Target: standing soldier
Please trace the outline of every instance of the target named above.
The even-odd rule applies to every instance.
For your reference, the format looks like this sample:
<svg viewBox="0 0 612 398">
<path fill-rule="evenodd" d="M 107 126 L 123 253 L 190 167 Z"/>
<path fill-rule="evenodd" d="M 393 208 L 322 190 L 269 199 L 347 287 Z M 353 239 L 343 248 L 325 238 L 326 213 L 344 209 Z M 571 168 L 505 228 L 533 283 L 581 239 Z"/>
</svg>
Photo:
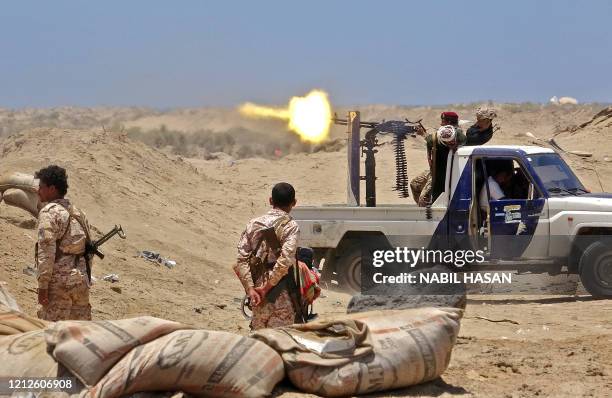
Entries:
<svg viewBox="0 0 612 398">
<path fill-rule="evenodd" d="M 38 270 L 38 302 L 42 307 L 38 312 L 38 317 L 49 321 L 72 320 L 91 320 L 91 308 L 89 300 L 89 284 L 86 259 L 84 254 L 90 231 L 85 214 L 74 207 L 65 196 L 68 188 L 66 170 L 54 164 L 38 171 L 34 176 L 40 180 L 38 193 L 41 203 L 48 202 L 40 211 L 38 219 L 38 239 L 36 247 L 36 262 Z"/>
<path fill-rule="evenodd" d="M 285 326 L 295 323 L 296 311 L 290 291 L 292 287 L 293 270 L 296 263 L 296 255 L 299 227 L 289 214 L 296 203 L 294 187 L 287 183 L 278 183 L 273 187 L 271 197 L 269 201 L 272 208 L 265 215 L 252 219 L 247 225 L 239 241 L 237 262 L 234 269 L 250 299 L 250 304 L 253 313 L 251 323 L 251 330 L 264 328 Z M 272 235 L 273 240 L 277 241 L 278 245 L 276 249 L 270 245 L 267 233 Z"/>
</svg>

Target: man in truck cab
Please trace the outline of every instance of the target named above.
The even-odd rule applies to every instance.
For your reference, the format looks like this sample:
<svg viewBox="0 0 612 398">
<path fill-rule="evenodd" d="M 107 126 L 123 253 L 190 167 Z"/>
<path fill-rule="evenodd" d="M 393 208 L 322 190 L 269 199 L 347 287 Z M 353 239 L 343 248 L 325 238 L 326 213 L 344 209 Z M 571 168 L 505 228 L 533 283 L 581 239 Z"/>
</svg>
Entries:
<svg viewBox="0 0 612 398">
<path fill-rule="evenodd" d="M 465 144 L 465 136 L 462 130 L 458 126 L 459 116 L 454 112 L 442 112 L 441 117 L 441 127 L 436 133 L 426 136 L 427 152 L 429 166 L 428 170 L 415 177 L 410 184 L 414 200 L 416 201 L 419 206 L 424 207 L 434 202 L 440 194 L 444 191 L 447 161 L 449 150 L 455 150 L 459 146 Z M 421 130 L 420 134 L 423 135 L 425 132 Z"/>
<path fill-rule="evenodd" d="M 514 172 L 512 160 L 505 160 L 493 161 L 491 160 L 487 162 L 487 169 L 490 170 L 490 174 L 487 180 L 487 185 L 483 184 L 479 196 L 479 201 L 481 209 L 485 211 L 488 207 L 489 197 L 491 201 L 496 201 L 501 200 L 507 197 L 505 192 L 507 189 L 509 184 L 512 180 Z M 487 186 L 488 184 L 488 195 L 487 192 Z"/>
</svg>

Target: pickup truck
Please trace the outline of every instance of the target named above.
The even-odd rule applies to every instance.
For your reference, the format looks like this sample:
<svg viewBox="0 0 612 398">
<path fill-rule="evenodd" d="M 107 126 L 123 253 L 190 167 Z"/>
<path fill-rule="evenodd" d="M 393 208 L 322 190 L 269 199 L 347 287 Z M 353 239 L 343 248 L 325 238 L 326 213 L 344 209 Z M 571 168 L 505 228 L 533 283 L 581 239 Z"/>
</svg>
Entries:
<svg viewBox="0 0 612 398">
<path fill-rule="evenodd" d="M 376 237 L 387 237 L 414 247 L 426 246 L 432 238 L 447 240 L 450 247 L 459 237 L 473 248 L 486 252 L 486 262 L 477 266 L 502 267 L 533 272 L 544 269 L 551 275 L 564 273 L 578 274 L 583 285 L 592 296 L 612 297 L 612 193 L 589 193 L 560 155 L 551 149 L 534 146 L 485 145 L 481 146 L 461 147 L 449 153 L 444 192 L 427 208 L 412 204 L 369 207 L 344 205 L 298 206 L 291 212 L 301 228 L 301 245 L 313 247 L 316 258 L 324 259 L 323 279 L 332 279 L 333 273 L 341 289 L 354 292 L 360 290 L 362 251 L 359 242 Z M 497 200 L 493 200 L 487 182 L 495 165 L 501 163 L 512 164 L 512 192 Z M 521 237 L 520 243 L 509 252 L 505 246 L 509 236 Z"/>
</svg>

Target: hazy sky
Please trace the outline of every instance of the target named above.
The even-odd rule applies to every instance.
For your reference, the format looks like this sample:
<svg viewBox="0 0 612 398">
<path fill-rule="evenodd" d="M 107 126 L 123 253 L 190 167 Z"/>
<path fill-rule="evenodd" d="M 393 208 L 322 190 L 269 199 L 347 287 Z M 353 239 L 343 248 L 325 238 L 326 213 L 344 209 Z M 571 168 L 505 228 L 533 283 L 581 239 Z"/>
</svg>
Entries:
<svg viewBox="0 0 612 398">
<path fill-rule="evenodd" d="M 290 97 L 319 87 L 329 92 L 334 104 L 441 104 L 487 100 L 545 102 L 552 96 L 573 96 L 584 102 L 612 102 L 612 0 L 571 1 L 567 0 L 459 1 L 221 1 L 21 1 L 3 2 L 0 19 L 0 107 L 39 107 L 73 105 L 137 105 L 159 107 L 196 106 L 233 106 L 245 101 L 283 104 Z"/>
</svg>

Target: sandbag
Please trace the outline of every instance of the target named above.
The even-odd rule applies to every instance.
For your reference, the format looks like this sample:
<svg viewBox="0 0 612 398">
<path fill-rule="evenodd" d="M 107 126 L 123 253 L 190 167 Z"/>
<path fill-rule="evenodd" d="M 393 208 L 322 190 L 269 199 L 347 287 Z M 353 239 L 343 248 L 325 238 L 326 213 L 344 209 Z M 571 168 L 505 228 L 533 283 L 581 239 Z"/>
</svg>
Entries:
<svg viewBox="0 0 612 398">
<path fill-rule="evenodd" d="M 19 189 L 30 192 L 37 192 L 39 184 L 39 180 L 32 175 L 17 172 L 10 174 L 0 176 L 0 192 L 3 192 L 9 189 Z"/>
<path fill-rule="evenodd" d="M 269 395 L 277 383 L 284 378 L 284 370 L 282 358 L 271 348 L 257 340 L 225 332 L 198 330 L 179 330 L 134 349 L 118 363 L 87 393 L 87 397 L 117 397 L 139 391 L 181 391 L 196 396 L 219 397 L 260 397 Z"/>
<path fill-rule="evenodd" d="M 32 331 L 44 329 L 49 323 L 49 322 L 32 317 L 19 311 L 15 311 L 0 305 L 0 336 L 12 335 Z"/>
<path fill-rule="evenodd" d="M 2 281 L 0 284 L 0 305 L 1 305 L 11 310 L 17 311 L 21 311 L 21 310 L 17 303 L 6 287 L 6 282 Z"/>
<path fill-rule="evenodd" d="M 414 385 L 437 378 L 445 371 L 450 360 L 452 349 L 459 331 L 462 310 L 454 308 L 418 308 L 416 309 L 377 311 L 346 315 L 336 319 L 322 320 L 302 325 L 256 331 L 252 336 L 275 348 L 282 356 L 290 380 L 299 390 L 324 396 L 343 396 L 381 391 Z M 366 326 L 367 337 L 354 338 L 354 329 L 350 326 L 355 324 L 358 330 L 361 324 Z M 369 344 L 373 351 L 366 355 L 359 355 L 359 350 L 365 350 Z M 315 334 L 316 338 L 309 338 L 309 334 Z"/>
<path fill-rule="evenodd" d="M 44 329 L 37 330 L 8 336 L 0 336 L 0 377 L 18 376 L 25 377 L 53 377 L 57 375 L 58 368 L 57 363 L 52 356 L 47 353 L 47 347 L 44 334 Z"/>
<path fill-rule="evenodd" d="M 39 200 L 37 192 L 27 191 L 20 189 L 15 188 L 11 188 L 4 191 L 3 196 L 3 200 L 7 205 L 14 206 L 29 212 L 32 216 L 37 217 L 39 212 L 40 208 Z"/>
<path fill-rule="evenodd" d="M 43 329 L 50 323 L 30 316 L 24 313 L 22 313 L 14 299 L 5 286 L 5 282 L 0 282 L 0 336 L 5 336 Z"/>
<path fill-rule="evenodd" d="M 134 348 L 162 336 L 181 329 L 191 329 L 191 327 L 180 323 L 147 316 L 135 318 L 107 321 L 60 321 L 47 328 L 46 339 L 49 351 L 57 361 L 61 363 L 77 377 L 84 385 L 91 386 L 95 384 L 127 353 Z"/>
</svg>

